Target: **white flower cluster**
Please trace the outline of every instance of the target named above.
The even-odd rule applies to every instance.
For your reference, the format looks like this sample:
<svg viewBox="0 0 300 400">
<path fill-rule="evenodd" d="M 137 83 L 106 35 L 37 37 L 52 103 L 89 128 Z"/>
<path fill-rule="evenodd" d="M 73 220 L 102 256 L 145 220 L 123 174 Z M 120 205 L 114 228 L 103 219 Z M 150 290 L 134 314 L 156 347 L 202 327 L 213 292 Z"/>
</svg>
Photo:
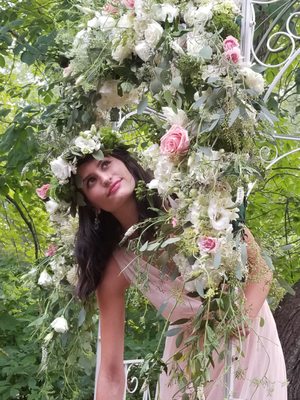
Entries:
<svg viewBox="0 0 300 400">
<path fill-rule="evenodd" d="M 92 30 L 100 30 L 104 32 L 109 32 L 109 37 L 112 44 L 112 59 L 120 63 L 134 54 L 144 61 L 148 61 L 154 52 L 164 33 L 162 24 L 166 21 L 171 24 L 178 16 L 184 22 L 184 26 L 188 27 L 189 31 L 184 40 L 179 40 L 172 45 L 179 46 L 178 51 L 182 51 L 180 43 L 184 45 L 187 49 L 188 54 L 198 57 L 201 49 L 209 44 L 210 37 L 204 29 L 206 24 L 213 16 L 213 12 L 220 7 L 220 0 L 214 0 L 202 5 L 195 1 L 187 1 L 184 7 L 167 2 L 159 4 L 152 0 L 146 1 L 135 1 L 125 7 L 117 6 L 110 10 L 110 16 L 107 7 L 104 7 L 102 11 L 94 11 L 94 17 L 87 22 L 87 27 L 78 33 L 75 38 L 73 45 L 74 52 L 79 51 L 79 46 L 81 53 L 90 43 L 89 37 Z M 238 14 L 240 10 L 236 3 L 239 0 L 227 0 L 224 6 L 234 14 Z"/>
<path fill-rule="evenodd" d="M 153 145 L 144 152 L 144 156 L 154 171 L 154 180 L 150 182 L 149 187 L 157 189 L 160 194 L 169 200 L 169 208 L 168 212 L 172 217 L 173 226 L 185 227 L 180 235 L 181 242 L 187 240 L 186 248 L 172 258 L 186 282 L 187 291 L 204 290 L 211 287 L 217 287 L 222 281 L 228 277 L 228 272 L 242 271 L 246 272 L 246 268 L 243 264 L 238 244 L 233 237 L 233 232 L 232 222 L 237 220 L 239 210 L 237 206 L 243 201 L 244 193 L 241 187 L 237 190 L 237 194 L 233 193 L 230 185 L 223 176 L 223 172 L 228 168 L 229 164 L 236 161 L 237 155 L 220 151 L 215 151 L 207 147 L 198 147 L 197 151 L 192 151 L 190 156 L 182 160 L 168 157 L 160 152 L 158 145 Z M 175 200 L 169 196 L 175 194 Z M 237 200 L 233 202 L 233 194 Z"/>
</svg>

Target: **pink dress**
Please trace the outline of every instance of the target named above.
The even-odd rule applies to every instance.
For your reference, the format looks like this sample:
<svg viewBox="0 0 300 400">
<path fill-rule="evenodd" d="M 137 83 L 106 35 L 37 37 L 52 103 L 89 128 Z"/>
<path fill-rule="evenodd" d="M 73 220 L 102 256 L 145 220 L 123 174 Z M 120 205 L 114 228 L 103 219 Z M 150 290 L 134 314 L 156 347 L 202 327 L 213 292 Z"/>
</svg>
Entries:
<svg viewBox="0 0 300 400">
<path fill-rule="evenodd" d="M 274 319 L 266 300 L 258 316 L 254 321 L 250 333 L 243 342 L 243 350 L 244 356 L 232 364 L 232 381 L 231 385 L 232 389 L 230 400 L 287 400 L 287 387 L 285 362 Z M 113 254 L 122 272 L 129 282 L 140 287 L 143 293 L 156 308 L 163 310 L 161 314 L 172 322 L 182 318 L 193 316 L 201 305 L 199 299 L 191 298 L 182 293 L 183 282 L 179 277 L 174 280 L 163 277 L 161 271 L 147 263 L 133 254 L 123 249 L 117 249 Z M 214 360 L 215 364 L 210 373 L 211 381 L 204 389 L 205 400 L 224 400 L 224 361 L 220 361 L 216 353 Z M 166 373 L 160 375 L 158 390 L 158 400 L 179 400 L 183 397 L 176 383 Z M 178 351 L 176 344 L 176 336 L 166 337 L 163 359 L 166 363 L 170 362 L 172 355 Z M 260 318 L 264 318 L 264 323 L 261 327 Z M 191 399 L 198 398 L 194 395 L 190 395 Z M 233 355 L 235 346 L 233 342 Z"/>
</svg>

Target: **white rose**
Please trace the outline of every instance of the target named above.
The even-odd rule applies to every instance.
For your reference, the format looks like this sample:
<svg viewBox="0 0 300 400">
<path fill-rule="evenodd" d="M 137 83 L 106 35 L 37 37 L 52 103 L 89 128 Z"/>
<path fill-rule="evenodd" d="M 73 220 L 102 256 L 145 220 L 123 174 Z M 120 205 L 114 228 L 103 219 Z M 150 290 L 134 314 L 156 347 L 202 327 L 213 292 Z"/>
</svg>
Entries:
<svg viewBox="0 0 300 400">
<path fill-rule="evenodd" d="M 58 210 L 59 206 L 59 204 L 55 201 L 53 199 L 49 199 L 51 200 L 48 200 L 45 204 L 46 209 L 49 214 L 53 214 Z"/>
<path fill-rule="evenodd" d="M 209 204 L 208 211 L 208 215 L 210 219 L 211 224 L 213 228 L 219 231 L 229 229 L 231 225 L 230 226 L 230 221 L 235 220 L 238 216 L 238 215 L 235 211 L 239 210 L 237 209 L 229 209 L 224 207 L 231 207 L 235 204 L 229 199 L 227 200 L 227 204 L 221 205 L 214 199 L 211 199 Z"/>
<path fill-rule="evenodd" d="M 152 179 L 147 185 L 148 188 L 151 189 L 157 189 L 159 185 L 159 180 L 157 179 Z"/>
<path fill-rule="evenodd" d="M 179 9 L 176 7 L 168 3 L 164 3 L 166 4 L 157 4 L 153 6 L 152 11 L 154 18 L 159 21 L 163 21 L 163 22 L 167 19 L 169 23 L 172 23 L 175 18 L 179 15 Z"/>
<path fill-rule="evenodd" d="M 150 23 L 144 33 L 145 37 L 145 40 L 152 49 L 155 48 L 161 38 L 163 33 L 163 29 L 160 24 L 155 21 L 154 21 Z"/>
<path fill-rule="evenodd" d="M 134 21 L 133 18 L 130 14 L 126 14 L 122 15 L 117 24 L 117 28 L 118 27 L 122 29 L 126 29 L 134 27 L 133 26 Z"/>
<path fill-rule="evenodd" d="M 184 21 L 185 21 L 188 26 L 192 26 L 205 25 L 207 21 L 211 19 L 213 15 L 212 11 L 212 7 L 211 4 L 205 5 L 207 6 L 198 7 L 194 7 L 192 3 L 189 3 L 183 16 Z"/>
<path fill-rule="evenodd" d="M 83 154 L 90 154 L 97 150 L 99 150 L 100 146 L 100 143 L 99 143 L 92 138 L 85 138 L 81 136 L 80 136 L 75 139 L 75 146 L 79 148 Z"/>
<path fill-rule="evenodd" d="M 38 285 L 45 287 L 49 287 L 52 283 L 52 278 L 45 269 L 40 275 L 39 279 L 38 280 Z"/>
<path fill-rule="evenodd" d="M 207 46 L 207 41 L 205 40 L 203 35 L 198 34 L 194 32 L 189 32 L 187 35 L 187 44 L 186 42 L 187 48 L 187 54 L 195 57 L 199 57 L 200 50 L 204 47 Z"/>
<path fill-rule="evenodd" d="M 162 107 L 163 114 L 166 118 L 169 124 L 172 125 L 179 125 L 183 127 L 184 129 L 188 123 L 188 118 L 186 114 L 183 110 L 177 110 L 176 114 L 171 107 Z"/>
<path fill-rule="evenodd" d="M 68 324 L 65 318 L 63 317 L 58 317 L 50 324 L 53 329 L 58 333 L 65 333 L 67 330 L 68 332 Z"/>
<path fill-rule="evenodd" d="M 138 43 L 137 43 L 134 49 L 139 58 L 146 62 L 150 58 L 152 53 L 151 50 L 151 49 L 146 41 L 142 41 Z"/>
<path fill-rule="evenodd" d="M 71 175 L 72 170 L 72 166 L 63 159 L 61 158 L 63 157 L 59 157 L 59 158 L 54 160 L 50 162 L 51 169 L 53 173 L 60 181 L 64 181 L 68 179 Z"/>
<path fill-rule="evenodd" d="M 77 269 L 74 265 L 67 273 L 66 277 L 68 282 L 73 286 L 76 286 L 78 282 L 78 278 Z"/>
<path fill-rule="evenodd" d="M 171 47 L 175 52 L 176 53 L 180 55 L 183 55 L 184 53 L 184 51 L 178 42 L 178 41 L 175 40 L 171 42 Z"/>
<path fill-rule="evenodd" d="M 245 67 L 243 68 L 242 68 L 240 72 L 243 77 L 244 75 L 246 85 L 251 89 L 252 89 L 257 92 L 258 95 L 262 94 L 264 90 L 264 79 L 261 74 L 254 72 L 251 68 Z"/>
<path fill-rule="evenodd" d="M 102 15 L 98 13 L 97 13 L 95 17 L 88 21 L 87 25 L 89 28 L 93 28 L 95 29 L 99 28 L 103 30 L 108 30 L 113 28 L 114 26 L 115 28 L 116 23 L 115 19 L 110 16 L 106 15 Z"/>
<path fill-rule="evenodd" d="M 112 53 L 112 58 L 120 63 L 124 61 L 123 60 L 129 57 L 132 53 L 132 49 L 129 45 L 127 42 L 125 46 L 118 44 Z"/>
</svg>

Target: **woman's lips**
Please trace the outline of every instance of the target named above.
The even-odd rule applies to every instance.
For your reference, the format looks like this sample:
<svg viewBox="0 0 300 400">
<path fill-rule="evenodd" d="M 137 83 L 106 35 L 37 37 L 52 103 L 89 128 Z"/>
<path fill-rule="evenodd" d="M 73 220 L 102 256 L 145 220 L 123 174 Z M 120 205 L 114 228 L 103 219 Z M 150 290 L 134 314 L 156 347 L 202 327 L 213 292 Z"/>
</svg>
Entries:
<svg viewBox="0 0 300 400">
<path fill-rule="evenodd" d="M 109 196 L 114 193 L 118 190 L 121 184 L 121 179 L 118 180 L 111 185 L 108 192 L 108 196 Z"/>
</svg>

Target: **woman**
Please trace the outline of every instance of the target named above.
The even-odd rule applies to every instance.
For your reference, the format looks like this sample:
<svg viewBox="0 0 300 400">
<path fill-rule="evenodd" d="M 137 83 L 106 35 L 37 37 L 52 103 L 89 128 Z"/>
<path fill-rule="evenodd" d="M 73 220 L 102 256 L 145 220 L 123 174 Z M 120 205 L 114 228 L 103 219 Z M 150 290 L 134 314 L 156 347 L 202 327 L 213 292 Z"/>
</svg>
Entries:
<svg viewBox="0 0 300 400">
<path fill-rule="evenodd" d="M 137 270 L 141 268 L 147 270 L 149 282 L 144 289 L 145 296 L 158 308 L 165 302 L 163 315 L 171 321 L 181 318 L 193 316 L 201 304 L 199 300 L 183 295 L 183 301 L 176 305 L 174 289 L 183 289 L 183 281 L 179 278 L 162 280 L 159 270 L 117 246 L 123 235 L 131 226 L 156 214 L 148 209 L 148 200 L 138 201 L 135 195 L 136 184 L 140 180 L 148 182 L 150 177 L 125 150 L 117 149 L 100 161 L 90 156 L 79 161 L 77 165 L 77 174 L 81 179 L 81 190 L 88 205 L 79 208 L 79 227 L 76 246 L 76 254 L 79 266 L 79 296 L 83 298 L 96 289 L 101 318 L 101 365 L 96 387 L 96 400 L 122 400 L 124 392 L 124 370 L 123 366 L 124 346 L 125 293 L 130 284 L 137 282 Z M 244 355 L 235 366 L 234 359 L 235 377 L 233 384 L 232 399 L 257 400 L 287 400 L 286 381 L 284 360 L 274 321 L 266 300 L 272 276 L 261 255 L 251 233 L 247 229 L 246 236 L 250 272 L 244 288 L 245 308 L 252 323 L 243 344 Z M 224 384 L 222 371 L 224 364 L 215 353 L 214 366 L 210 372 L 211 381 L 204 389 L 206 400 L 222 400 L 224 396 Z M 159 400 L 181 399 L 182 395 L 177 386 L 165 373 L 160 376 L 159 393 Z M 164 360 L 168 363 L 176 350 L 176 337 L 169 337 L 165 343 Z M 196 394 L 191 392 L 191 398 L 195 398 Z"/>
</svg>

